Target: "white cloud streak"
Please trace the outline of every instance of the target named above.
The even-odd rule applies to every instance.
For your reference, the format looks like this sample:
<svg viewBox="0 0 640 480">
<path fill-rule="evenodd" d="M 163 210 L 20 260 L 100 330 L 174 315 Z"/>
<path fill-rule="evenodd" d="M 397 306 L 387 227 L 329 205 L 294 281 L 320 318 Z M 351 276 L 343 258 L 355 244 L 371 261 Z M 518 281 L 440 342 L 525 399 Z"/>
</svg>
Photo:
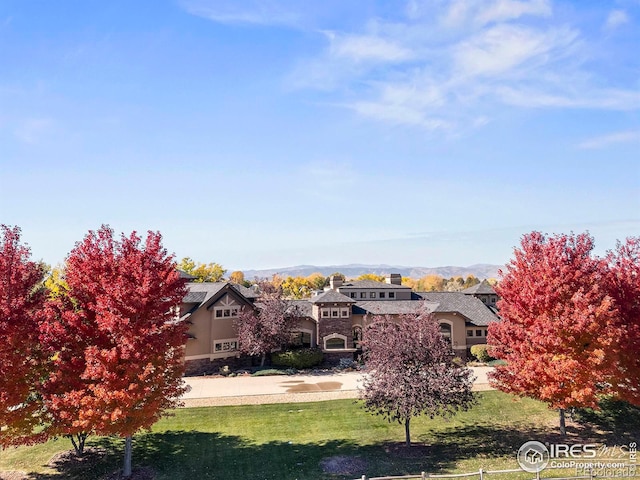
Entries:
<svg viewBox="0 0 640 480">
<path fill-rule="evenodd" d="M 604 26 L 604 30 L 608 31 L 612 31 L 629 22 L 630 20 L 628 14 L 624 10 L 620 10 L 616 9 L 611 11 L 607 17 Z"/>
<path fill-rule="evenodd" d="M 640 143 L 640 130 L 629 130 L 625 131 L 616 132 L 592 138 L 579 143 L 578 148 L 585 149 L 600 149 L 619 144 L 632 143 Z"/>
</svg>

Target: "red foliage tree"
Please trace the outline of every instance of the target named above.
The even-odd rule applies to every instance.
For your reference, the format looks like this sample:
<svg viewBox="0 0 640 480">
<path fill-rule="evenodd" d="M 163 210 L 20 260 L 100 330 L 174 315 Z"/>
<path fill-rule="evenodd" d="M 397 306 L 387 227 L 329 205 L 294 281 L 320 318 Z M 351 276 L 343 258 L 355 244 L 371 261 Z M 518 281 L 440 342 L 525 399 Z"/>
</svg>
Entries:
<svg viewBox="0 0 640 480">
<path fill-rule="evenodd" d="M 632 237 L 626 239 L 625 243 L 619 242 L 615 252 L 610 252 L 607 258 L 609 265 L 608 289 L 609 293 L 616 303 L 618 315 L 618 324 L 622 332 L 619 337 L 620 345 L 620 358 L 617 364 L 619 368 L 611 381 L 618 396 L 631 403 L 640 406 L 640 237 Z"/>
<path fill-rule="evenodd" d="M 297 308 L 282 298 L 282 288 L 267 281 L 263 281 L 259 284 L 260 297 L 255 308 L 243 308 L 238 317 L 236 324 L 240 351 L 245 354 L 254 356 L 261 356 L 261 366 L 265 364 L 266 355 L 273 351 L 281 348 L 290 342 L 292 334 L 298 323 Z"/>
<path fill-rule="evenodd" d="M 42 284 L 44 273 L 43 265 L 30 261 L 30 250 L 20 243 L 20 229 L 16 227 L 12 228 L 2 225 L 0 243 L 0 379 L 0 447 L 5 447 L 9 445 L 30 443 L 41 439 L 43 435 L 34 435 L 34 429 L 38 426 L 41 407 L 36 388 L 42 372 L 43 359 L 38 340 L 38 331 L 45 307 L 46 294 Z"/>
<path fill-rule="evenodd" d="M 410 421 L 412 417 L 425 414 L 433 418 L 437 416 L 450 416 L 461 410 L 467 410 L 476 402 L 471 390 L 473 379 L 471 370 L 453 364 L 450 345 L 441 335 L 439 325 L 433 316 L 425 310 L 415 315 L 401 315 L 396 319 L 376 316 L 364 330 L 362 344 L 364 357 L 369 373 L 365 380 L 361 394 L 366 409 L 389 420 L 405 424 L 405 446 L 410 447 Z"/>
<path fill-rule="evenodd" d="M 587 234 L 546 236 L 537 231 L 523 236 L 520 249 L 515 249 L 515 257 L 508 265 L 496 290 L 501 299 L 498 305 L 502 321 L 489 325 L 488 339 L 493 357 L 504 360 L 508 363 L 496 368 L 491 377 L 492 384 L 503 391 L 542 400 L 560 411 L 560 433 L 565 434 L 564 410 L 573 407 L 597 407 L 598 394 L 608 392 L 607 381 L 611 376 L 619 351 L 617 340 L 621 334 L 616 322 L 616 312 L 613 299 L 608 295 L 606 284 L 606 262 L 591 255 L 594 240 Z"/>
<path fill-rule="evenodd" d="M 118 435 L 126 438 L 124 475 L 131 474 L 131 436 L 140 429 L 148 428 L 160 418 L 165 410 L 176 406 L 184 390 L 182 379 L 186 325 L 176 322 L 175 309 L 185 296 L 185 286 L 176 269 L 173 259 L 162 246 L 160 233 L 149 232 L 144 243 L 136 233 L 115 240 L 111 229 L 104 225 L 98 232 L 91 231 L 72 251 L 67 259 L 65 278 L 68 285 L 68 298 L 58 305 L 59 315 L 43 327 L 43 338 L 53 354 L 53 369 L 43 389 L 44 399 L 51 416 L 51 433 L 74 437 L 83 442 L 87 434 Z"/>
</svg>

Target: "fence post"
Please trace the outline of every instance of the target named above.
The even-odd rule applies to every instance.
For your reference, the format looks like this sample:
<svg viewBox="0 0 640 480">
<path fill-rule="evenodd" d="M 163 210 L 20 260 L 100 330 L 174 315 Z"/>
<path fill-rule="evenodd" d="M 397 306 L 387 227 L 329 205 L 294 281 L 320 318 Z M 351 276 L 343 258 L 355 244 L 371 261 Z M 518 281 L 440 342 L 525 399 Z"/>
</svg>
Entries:
<svg viewBox="0 0 640 480">
<path fill-rule="evenodd" d="M 421 479 L 424 480 L 426 479 L 428 475 L 423 471 L 421 473 Z"/>
<path fill-rule="evenodd" d="M 361 480 L 367 480 L 366 477 L 366 476 L 364 473 L 361 478 Z"/>
<path fill-rule="evenodd" d="M 481 467 L 479 470 L 479 478 L 480 476 L 479 480 L 484 480 L 484 475 L 483 470 Z"/>
</svg>

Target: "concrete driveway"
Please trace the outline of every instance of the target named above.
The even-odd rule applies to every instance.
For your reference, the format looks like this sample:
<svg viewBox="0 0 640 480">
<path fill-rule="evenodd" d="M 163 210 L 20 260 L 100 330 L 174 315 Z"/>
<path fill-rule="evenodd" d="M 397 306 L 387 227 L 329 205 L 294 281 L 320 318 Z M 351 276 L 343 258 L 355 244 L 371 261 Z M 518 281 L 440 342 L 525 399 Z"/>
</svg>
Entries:
<svg viewBox="0 0 640 480">
<path fill-rule="evenodd" d="M 364 376 L 363 372 L 330 372 L 313 375 L 282 375 L 258 377 L 245 376 L 231 377 L 185 377 L 188 391 L 182 398 L 186 406 L 226 405 L 316 401 L 343 398 L 356 398 Z M 486 374 L 493 369 L 489 367 L 472 367 L 476 379 L 474 383 L 474 390 L 490 390 Z"/>
</svg>

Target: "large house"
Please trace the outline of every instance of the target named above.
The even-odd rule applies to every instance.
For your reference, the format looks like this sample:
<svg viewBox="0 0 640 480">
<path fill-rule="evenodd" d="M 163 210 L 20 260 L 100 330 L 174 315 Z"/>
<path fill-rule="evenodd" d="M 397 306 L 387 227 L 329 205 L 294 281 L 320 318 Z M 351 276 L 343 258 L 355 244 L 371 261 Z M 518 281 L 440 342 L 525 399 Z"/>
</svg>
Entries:
<svg viewBox="0 0 640 480">
<path fill-rule="evenodd" d="M 440 325 L 441 333 L 450 341 L 453 354 L 465 359 L 472 344 L 486 343 L 487 325 L 498 320 L 496 308 L 497 294 L 486 281 L 461 292 L 413 292 L 410 287 L 401 285 L 402 277 L 398 274 L 389 274 L 384 282 L 367 280 L 355 281 L 344 281 L 339 277 L 331 277 L 327 287 L 309 299 L 291 301 L 299 315 L 298 330 L 293 341 L 302 346 L 322 348 L 326 361 L 336 363 L 342 358 L 354 358 L 358 353 L 364 325 L 375 315 L 387 315 L 392 317 L 426 308 L 433 313 Z M 257 290 L 228 282 L 206 283 L 188 282 L 188 290 L 180 309 L 180 318 L 190 325 L 186 349 L 186 372 L 191 375 L 215 371 L 222 365 L 246 365 L 246 359 L 240 357 L 235 326 L 239 312 L 244 308 L 256 308 L 255 302 L 259 297 Z"/>
</svg>

